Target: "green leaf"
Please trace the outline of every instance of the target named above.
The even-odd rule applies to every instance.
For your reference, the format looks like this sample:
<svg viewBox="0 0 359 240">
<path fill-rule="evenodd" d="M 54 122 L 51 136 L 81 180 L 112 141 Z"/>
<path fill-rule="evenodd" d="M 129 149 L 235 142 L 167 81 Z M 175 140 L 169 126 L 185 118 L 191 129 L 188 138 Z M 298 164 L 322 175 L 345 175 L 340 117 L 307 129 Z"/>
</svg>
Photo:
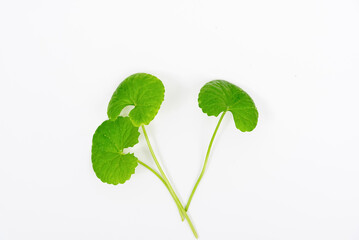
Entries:
<svg viewBox="0 0 359 240">
<path fill-rule="evenodd" d="M 129 114 L 130 119 L 135 126 L 147 125 L 153 120 L 157 113 L 159 109 L 164 98 L 164 93 L 165 91 L 163 83 L 156 77 L 152 75 L 144 73 L 138 73 L 130 76 L 123 81 L 118 87 L 114 93 L 112 97 L 108 106 L 108 112 L 107 110 L 108 117 L 112 120 L 117 118 L 123 109 L 127 106 L 134 106 L 134 107 Z"/>
<path fill-rule="evenodd" d="M 229 82 L 222 80 L 216 80 L 206 83 L 201 89 L 198 98 L 199 107 L 209 116 L 218 116 L 221 112 L 228 111 L 232 112 L 234 121 L 237 128 L 243 132 L 252 131 L 256 127 L 258 119 L 258 112 L 255 105 L 253 101 L 247 93 L 237 86 Z"/>
<path fill-rule="evenodd" d="M 127 117 L 119 117 L 114 121 L 106 120 L 98 127 L 94 134 L 92 144 L 92 162 L 93 168 L 98 178 L 103 182 L 116 185 L 120 183 L 122 184 L 126 181 L 130 179 L 131 175 L 134 174 L 136 166 L 138 165 L 136 157 L 132 154 L 124 154 L 123 151 L 125 148 L 132 147 L 138 143 L 138 138 L 140 134 L 137 127 L 133 126 L 131 120 Z"/>
</svg>

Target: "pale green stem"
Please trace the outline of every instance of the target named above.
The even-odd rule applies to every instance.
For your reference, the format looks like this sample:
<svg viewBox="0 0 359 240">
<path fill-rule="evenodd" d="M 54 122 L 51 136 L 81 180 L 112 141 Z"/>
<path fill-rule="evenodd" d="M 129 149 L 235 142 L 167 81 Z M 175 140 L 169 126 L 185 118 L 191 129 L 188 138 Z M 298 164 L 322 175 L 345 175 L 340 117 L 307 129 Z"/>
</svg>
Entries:
<svg viewBox="0 0 359 240">
<path fill-rule="evenodd" d="M 171 193 L 175 198 L 177 205 L 181 205 L 181 212 L 182 212 L 190 227 L 195 237 L 198 238 L 198 235 L 195 229 L 193 224 L 190 219 L 187 213 L 184 209 L 178 197 L 172 187 L 162 168 L 159 163 L 155 155 L 151 145 L 146 131 L 144 125 L 141 125 L 142 130 L 144 134 L 147 144 L 152 156 L 155 163 L 157 167 L 160 172 L 163 179 L 166 183 Z"/>
<path fill-rule="evenodd" d="M 217 132 L 220 125 L 226 112 L 227 111 L 224 111 L 221 116 L 216 127 L 211 139 L 207 152 L 202 170 L 194 187 L 188 200 L 187 204 L 185 208 L 185 211 L 187 211 L 189 207 L 195 192 L 204 174 L 208 161 L 212 145 Z"/>
<path fill-rule="evenodd" d="M 172 192 L 170 190 L 168 186 L 162 177 L 152 168 L 143 162 L 139 160 L 137 160 L 139 164 L 140 164 L 149 170 L 157 176 L 162 182 L 166 187 L 170 193 L 176 204 L 178 208 L 179 212 L 181 216 L 182 222 L 184 218 L 183 212 L 182 214 L 181 208 L 183 208 L 182 204 L 177 202 L 176 199 L 176 198 Z"/>
</svg>

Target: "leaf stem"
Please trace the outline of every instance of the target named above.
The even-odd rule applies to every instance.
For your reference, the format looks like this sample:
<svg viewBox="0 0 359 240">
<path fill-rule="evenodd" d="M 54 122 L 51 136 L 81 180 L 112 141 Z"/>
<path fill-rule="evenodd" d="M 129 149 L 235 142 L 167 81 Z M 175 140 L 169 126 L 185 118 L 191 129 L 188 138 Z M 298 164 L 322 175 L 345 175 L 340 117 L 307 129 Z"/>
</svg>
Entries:
<svg viewBox="0 0 359 240">
<path fill-rule="evenodd" d="M 139 160 L 137 160 L 137 162 L 149 170 L 159 178 L 166 187 L 170 193 L 178 208 L 179 212 L 181 216 L 182 222 L 184 219 L 184 214 L 182 212 L 181 208 L 183 208 L 182 204 L 180 203 L 178 204 L 174 195 L 170 190 L 170 189 L 164 180 L 158 172 L 157 172 L 152 168 L 143 162 Z"/>
<path fill-rule="evenodd" d="M 145 137 L 147 144 L 152 156 L 155 163 L 162 176 L 163 180 L 166 182 L 170 192 L 174 196 L 176 204 L 181 206 L 181 210 L 191 229 L 196 239 L 197 237 L 198 239 L 198 235 L 195 229 L 193 224 L 190 219 L 187 213 L 184 209 L 181 203 L 171 185 L 163 170 L 158 161 L 155 155 L 151 145 L 146 131 L 144 125 L 141 125 L 142 130 L 145 136 Z"/>
<path fill-rule="evenodd" d="M 185 211 L 187 211 L 189 207 L 195 192 L 204 174 L 208 161 L 212 145 L 219 127 L 221 123 L 226 112 L 227 111 L 224 111 L 221 116 L 216 127 L 211 139 L 209 145 L 206 155 L 203 167 L 201 172 L 194 187 L 188 200 L 187 204 L 185 208 Z"/>
</svg>

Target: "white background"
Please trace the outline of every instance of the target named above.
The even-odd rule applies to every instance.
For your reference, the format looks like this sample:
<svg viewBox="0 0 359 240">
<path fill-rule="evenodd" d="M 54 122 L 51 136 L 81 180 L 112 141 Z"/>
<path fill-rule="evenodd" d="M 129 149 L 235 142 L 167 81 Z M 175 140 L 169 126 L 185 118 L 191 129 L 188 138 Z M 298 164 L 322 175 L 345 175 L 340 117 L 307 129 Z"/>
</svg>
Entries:
<svg viewBox="0 0 359 240">
<path fill-rule="evenodd" d="M 183 0 L 79 1 L 11 1 L 1 0 L 0 5 L 0 235 L 1 240 L 24 239 L 44 240 L 51 239 L 104 239 L 108 240 L 157 239 L 194 239 L 188 225 L 180 221 L 176 207 L 164 186 L 150 172 L 139 166 L 129 182 L 123 185 L 115 186 L 102 183 L 93 172 L 90 158 L 92 135 L 97 127 L 107 118 L 106 109 L 113 91 L 124 78 L 136 72 L 148 72 L 160 78 L 166 87 L 166 96 L 159 113 L 147 128 L 155 150 L 182 199 L 186 201 L 200 171 L 208 143 L 218 119 L 204 115 L 197 105 L 197 95 L 202 85 L 213 79 L 223 79 L 233 82 L 248 92 L 256 103 L 260 116 L 257 128 L 252 133 L 243 133 L 235 129 L 231 114 L 226 115 L 215 142 L 208 170 L 192 202 L 190 213 L 201 239 L 286 240 L 352 240 L 359 239 L 359 158 L 358 149 L 359 127 L 358 103 L 359 59 L 359 4 L 358 0 L 244 1 Z M 132 149 L 140 159 L 154 166 L 141 134 L 140 144 Z"/>
</svg>

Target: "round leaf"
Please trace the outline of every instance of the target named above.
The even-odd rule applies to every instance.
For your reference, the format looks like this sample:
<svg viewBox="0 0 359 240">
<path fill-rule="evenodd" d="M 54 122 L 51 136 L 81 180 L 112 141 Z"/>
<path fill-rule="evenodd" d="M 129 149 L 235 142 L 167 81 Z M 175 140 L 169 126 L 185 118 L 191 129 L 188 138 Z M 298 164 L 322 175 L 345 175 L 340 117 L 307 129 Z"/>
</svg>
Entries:
<svg viewBox="0 0 359 240">
<path fill-rule="evenodd" d="M 105 120 L 97 129 L 93 137 L 92 146 L 92 162 L 93 168 L 98 178 L 103 182 L 116 185 L 120 183 L 121 184 L 130 179 L 131 176 L 135 171 L 137 164 L 137 158 L 132 154 L 124 154 L 123 151 L 124 148 L 132 147 L 138 143 L 138 138 L 140 134 L 137 127 L 134 126 L 128 117 L 118 117 L 115 121 Z"/>
<path fill-rule="evenodd" d="M 130 76 L 123 81 L 118 87 L 114 93 L 112 97 L 108 106 L 108 112 L 107 110 L 108 117 L 112 120 L 117 118 L 123 109 L 127 106 L 134 106 L 134 107 L 129 114 L 130 119 L 135 126 L 139 126 L 143 124 L 147 125 L 153 120 L 157 113 L 159 109 L 164 98 L 164 93 L 165 91 L 163 83 L 156 77 L 152 75 L 144 73 L 138 73 Z"/>
<path fill-rule="evenodd" d="M 201 88 L 198 98 L 199 107 L 209 116 L 218 116 L 221 112 L 228 111 L 232 112 L 236 128 L 237 128 L 243 132 L 248 131 L 252 131 L 256 127 L 258 119 L 258 112 L 255 105 L 253 101 L 247 93 L 237 86 L 229 82 L 222 80 L 215 80 L 207 83 Z"/>
</svg>

